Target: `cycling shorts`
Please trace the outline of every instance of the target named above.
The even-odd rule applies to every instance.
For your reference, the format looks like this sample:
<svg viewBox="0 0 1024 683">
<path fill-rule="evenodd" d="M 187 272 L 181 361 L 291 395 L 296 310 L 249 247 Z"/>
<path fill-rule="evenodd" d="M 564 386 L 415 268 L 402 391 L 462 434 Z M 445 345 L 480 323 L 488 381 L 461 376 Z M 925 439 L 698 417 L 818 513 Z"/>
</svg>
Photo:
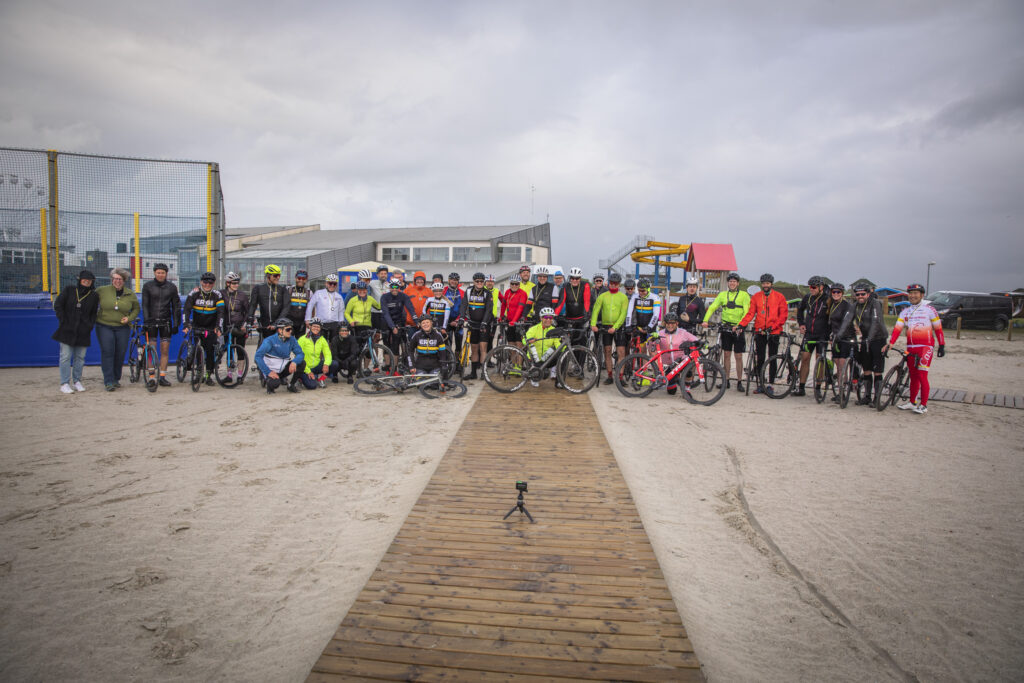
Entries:
<svg viewBox="0 0 1024 683">
<path fill-rule="evenodd" d="M 146 324 L 145 328 L 149 335 L 151 342 L 155 342 L 158 338 L 165 341 L 169 341 L 173 335 L 171 325 L 169 322 L 160 322 L 158 323 Z"/>
<path fill-rule="evenodd" d="M 469 343 L 474 344 L 491 341 L 490 340 L 489 330 L 485 326 L 481 325 L 481 329 L 469 329 Z"/>
<path fill-rule="evenodd" d="M 921 372 L 927 372 L 930 367 L 930 363 L 934 354 L 934 347 L 913 347 L 908 349 L 908 362 L 912 362 L 916 363 L 917 370 Z"/>
<path fill-rule="evenodd" d="M 625 347 L 625 336 L 622 328 L 618 329 L 613 333 L 606 331 L 606 328 L 602 328 L 600 334 L 601 342 L 604 347 L 610 347 L 614 343 L 617 347 L 621 348 Z"/>
<path fill-rule="evenodd" d="M 801 352 L 808 353 L 815 352 L 819 355 L 821 355 L 827 347 L 828 343 L 827 338 L 823 339 L 811 339 L 805 339 L 801 347 Z"/>
<path fill-rule="evenodd" d="M 726 352 L 743 353 L 746 351 L 746 338 L 745 333 L 741 330 L 737 332 L 733 332 L 728 329 L 722 329 L 720 335 L 720 339 L 722 350 Z"/>
<path fill-rule="evenodd" d="M 858 361 L 865 371 L 877 373 L 881 373 L 884 368 L 885 357 L 881 350 L 885 344 L 885 340 L 875 340 L 867 342 L 858 354 Z"/>
<path fill-rule="evenodd" d="M 847 358 L 851 356 L 855 342 L 839 340 L 833 343 L 833 357 L 836 359 Z"/>
</svg>

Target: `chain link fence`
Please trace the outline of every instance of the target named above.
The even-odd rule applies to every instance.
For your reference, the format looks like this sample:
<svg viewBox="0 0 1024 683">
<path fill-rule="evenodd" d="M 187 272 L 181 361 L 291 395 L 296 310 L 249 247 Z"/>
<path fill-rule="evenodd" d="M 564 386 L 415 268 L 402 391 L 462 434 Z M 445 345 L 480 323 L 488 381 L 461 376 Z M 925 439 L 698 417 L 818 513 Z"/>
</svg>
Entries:
<svg viewBox="0 0 1024 683">
<path fill-rule="evenodd" d="M 155 263 L 169 265 L 169 277 L 184 292 L 196 285 L 202 272 L 209 270 L 223 276 L 224 216 L 218 164 L 207 162 L 157 160 L 10 148 L 0 148 L 0 294 L 58 293 L 63 286 L 73 283 L 82 268 L 93 271 L 98 286 L 108 284 L 111 269 L 124 268 L 133 274 L 132 288 L 139 292 L 143 281 L 151 277 Z"/>
</svg>

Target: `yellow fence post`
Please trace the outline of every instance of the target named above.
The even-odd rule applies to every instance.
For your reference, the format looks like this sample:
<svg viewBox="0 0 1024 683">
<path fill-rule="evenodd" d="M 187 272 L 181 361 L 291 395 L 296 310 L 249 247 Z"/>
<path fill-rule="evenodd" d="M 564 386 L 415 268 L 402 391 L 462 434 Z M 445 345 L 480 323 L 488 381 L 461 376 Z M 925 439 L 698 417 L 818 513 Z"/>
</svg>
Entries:
<svg viewBox="0 0 1024 683">
<path fill-rule="evenodd" d="M 51 279 L 50 288 L 51 298 L 60 291 L 61 263 L 59 249 L 59 219 L 58 152 L 54 150 L 47 150 L 48 166 L 48 200 L 49 206 L 48 210 L 49 228 L 50 233 L 48 243 L 49 248 L 52 252 L 52 268 L 50 273 Z"/>
<path fill-rule="evenodd" d="M 213 165 L 208 163 L 207 202 L 207 252 L 206 271 L 213 271 L 212 265 L 213 214 Z"/>
<path fill-rule="evenodd" d="M 47 217 L 45 208 L 40 208 L 40 224 L 41 246 L 42 282 L 43 291 L 49 293 L 50 289 L 48 265 L 49 254 L 48 250 L 47 231 Z"/>
<path fill-rule="evenodd" d="M 132 289 L 137 292 L 141 291 L 136 282 L 141 282 L 142 277 L 140 253 L 140 230 L 139 213 L 135 211 L 134 216 L 134 266 L 134 277 L 136 281 L 132 283 Z"/>
</svg>

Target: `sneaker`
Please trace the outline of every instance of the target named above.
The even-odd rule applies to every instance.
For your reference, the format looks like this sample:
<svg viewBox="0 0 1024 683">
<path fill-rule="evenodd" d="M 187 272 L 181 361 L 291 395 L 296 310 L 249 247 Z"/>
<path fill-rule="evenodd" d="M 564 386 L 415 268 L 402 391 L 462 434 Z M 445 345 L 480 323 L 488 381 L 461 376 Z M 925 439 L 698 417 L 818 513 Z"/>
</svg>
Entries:
<svg viewBox="0 0 1024 683">
<path fill-rule="evenodd" d="M 111 392 L 115 391 L 115 388 L 113 384 L 109 384 L 105 385 L 105 390 L 109 392 Z"/>
<path fill-rule="evenodd" d="M 793 391 L 792 395 L 797 397 L 806 396 L 806 390 L 804 386 L 799 386 Z"/>
<path fill-rule="evenodd" d="M 122 386 L 120 382 L 114 382 L 113 386 L 114 386 L 115 389 L 119 389 L 123 387 Z"/>
<path fill-rule="evenodd" d="M 603 382 L 605 385 L 609 385 L 614 383 L 613 377 L 609 375 Z"/>
<path fill-rule="evenodd" d="M 336 384 L 339 383 L 339 378 L 337 374 L 336 374 L 331 377 L 331 379 L 332 383 Z"/>
<path fill-rule="evenodd" d="M 927 413 L 927 409 L 926 405 L 922 404 L 918 404 L 913 408 L 913 412 L 917 414 L 922 414 L 922 415 Z"/>
<path fill-rule="evenodd" d="M 70 394 L 74 393 L 74 388 L 73 390 L 70 384 L 65 383 L 60 386 L 60 391 L 66 394 Z"/>
<path fill-rule="evenodd" d="M 325 379 L 321 377 L 318 381 L 317 383 L 320 389 L 321 388 L 325 388 L 326 384 L 326 383 Z"/>
<path fill-rule="evenodd" d="M 873 401 L 872 400 L 871 398 L 866 396 L 862 396 L 857 402 L 858 405 L 871 405 Z"/>
<path fill-rule="evenodd" d="M 765 393 L 759 386 L 752 391 L 753 394 L 760 394 Z"/>
<path fill-rule="evenodd" d="M 774 391 L 773 387 L 769 386 L 764 388 L 763 393 L 768 396 L 772 396 L 774 395 Z"/>
<path fill-rule="evenodd" d="M 531 386 L 534 387 L 538 387 L 540 386 L 538 381 L 536 380 L 531 379 L 530 382 Z"/>
<path fill-rule="evenodd" d="M 349 376 L 346 381 L 347 384 L 353 384 L 354 382 L 353 377 L 351 376 Z"/>
<path fill-rule="evenodd" d="M 80 381 L 76 381 L 73 386 L 74 390 L 79 392 L 83 392 L 86 390 L 85 388 Z"/>
<path fill-rule="evenodd" d="M 165 376 L 160 376 L 159 380 L 158 381 L 159 386 L 165 387 L 169 387 L 172 386 L 171 381 L 167 380 Z"/>
<path fill-rule="evenodd" d="M 287 387 L 287 391 L 291 393 L 299 393 L 299 390 L 295 383 L 289 383 Z"/>
<path fill-rule="evenodd" d="M 209 386 L 214 386 L 215 382 L 212 376 L 207 376 L 206 381 L 205 379 L 205 384 Z"/>
<path fill-rule="evenodd" d="M 915 410 L 918 405 L 910 401 L 905 401 L 905 402 L 897 405 L 897 408 L 901 410 Z"/>
<path fill-rule="evenodd" d="M 741 381 L 737 379 L 736 384 L 737 389 L 740 393 L 744 391 L 744 387 Z"/>
</svg>

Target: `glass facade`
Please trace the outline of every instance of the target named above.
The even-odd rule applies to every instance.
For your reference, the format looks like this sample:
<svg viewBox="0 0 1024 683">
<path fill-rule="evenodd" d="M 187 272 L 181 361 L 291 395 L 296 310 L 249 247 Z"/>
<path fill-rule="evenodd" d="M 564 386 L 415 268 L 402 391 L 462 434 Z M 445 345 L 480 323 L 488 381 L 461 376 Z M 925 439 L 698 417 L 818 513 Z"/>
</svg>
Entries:
<svg viewBox="0 0 1024 683">
<path fill-rule="evenodd" d="M 518 246 L 498 246 L 499 258 L 497 259 L 501 262 L 520 262 L 522 259 L 522 248 Z"/>
<path fill-rule="evenodd" d="M 406 247 L 382 247 L 382 261 L 388 262 L 401 261 L 410 261 L 410 248 Z"/>
<path fill-rule="evenodd" d="M 413 260 L 417 261 L 438 262 L 445 262 L 449 261 L 449 247 L 415 247 Z"/>
<path fill-rule="evenodd" d="M 492 259 L 490 246 L 482 247 L 452 247 L 452 261 L 457 262 L 491 262 Z"/>
</svg>

